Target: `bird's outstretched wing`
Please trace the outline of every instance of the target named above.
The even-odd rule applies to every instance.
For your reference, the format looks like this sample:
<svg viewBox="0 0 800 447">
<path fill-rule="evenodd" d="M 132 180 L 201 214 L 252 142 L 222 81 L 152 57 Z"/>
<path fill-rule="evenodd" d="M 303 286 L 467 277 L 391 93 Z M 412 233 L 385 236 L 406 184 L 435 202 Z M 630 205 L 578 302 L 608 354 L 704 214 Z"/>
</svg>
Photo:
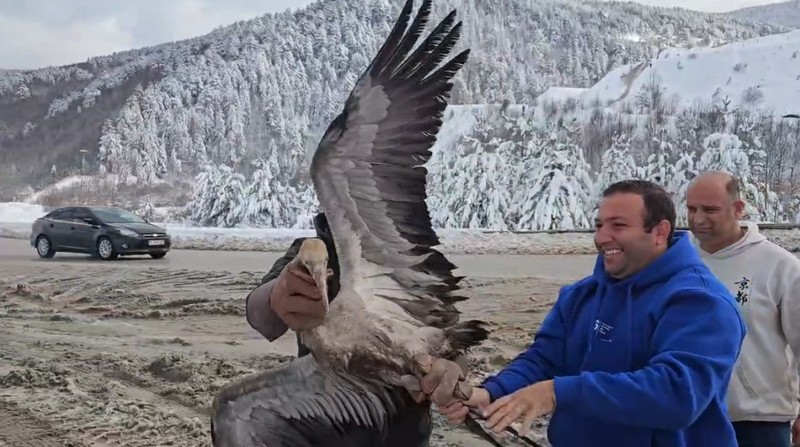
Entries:
<svg viewBox="0 0 800 447">
<path fill-rule="evenodd" d="M 354 431 L 360 431 L 368 440 L 385 433 L 387 420 L 406 403 L 397 399 L 397 394 L 376 385 L 371 385 L 349 376 L 341 376 L 320 367 L 312 355 L 307 355 L 265 372 L 249 376 L 227 385 L 219 391 L 212 404 L 212 438 L 214 447 L 290 446 L 294 447 L 343 445 L 341 435 L 346 431 L 351 437 Z"/>
<path fill-rule="evenodd" d="M 453 84 L 452 78 L 468 59 L 469 50 L 463 51 L 442 66 L 461 34 L 461 22 L 454 24 L 456 11 L 450 12 L 418 46 L 414 48 L 426 25 L 431 11 L 431 0 L 424 0 L 410 26 L 413 0 L 408 0 L 388 38 L 354 87 L 341 114 L 332 121 L 312 158 L 311 175 L 320 203 L 327 217 L 336 245 L 340 263 L 342 283 L 358 284 L 400 307 L 423 325 L 445 328 L 458 322 L 458 312 L 452 304 L 466 298 L 454 294 L 461 278 L 451 274 L 456 267 L 433 247 L 440 243 L 432 227 L 426 200 L 426 169 L 423 165 L 429 160 Z"/>
</svg>

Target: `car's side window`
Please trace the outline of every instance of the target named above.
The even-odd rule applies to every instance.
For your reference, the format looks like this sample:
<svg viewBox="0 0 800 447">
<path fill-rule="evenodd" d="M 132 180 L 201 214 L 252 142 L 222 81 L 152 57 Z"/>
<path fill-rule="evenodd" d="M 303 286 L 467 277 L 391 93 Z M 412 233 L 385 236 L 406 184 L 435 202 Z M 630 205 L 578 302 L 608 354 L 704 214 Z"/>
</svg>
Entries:
<svg viewBox="0 0 800 447">
<path fill-rule="evenodd" d="M 77 223 L 86 223 L 84 219 L 92 217 L 86 212 L 81 210 L 75 210 L 72 214 L 72 216 L 70 220 Z"/>
<path fill-rule="evenodd" d="M 68 219 L 67 215 L 68 211 L 69 210 L 61 210 L 52 214 L 49 218 L 52 220 L 64 220 Z"/>
<path fill-rule="evenodd" d="M 71 209 L 67 209 L 66 211 L 65 209 L 59 220 L 68 221 L 72 221 L 75 213 L 75 210 Z"/>
</svg>

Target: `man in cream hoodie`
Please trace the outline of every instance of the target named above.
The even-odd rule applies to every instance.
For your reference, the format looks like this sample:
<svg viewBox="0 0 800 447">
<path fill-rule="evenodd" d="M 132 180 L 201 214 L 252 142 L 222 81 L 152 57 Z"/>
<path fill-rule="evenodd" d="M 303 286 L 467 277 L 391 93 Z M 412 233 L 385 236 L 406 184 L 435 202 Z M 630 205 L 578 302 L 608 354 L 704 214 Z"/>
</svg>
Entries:
<svg viewBox="0 0 800 447">
<path fill-rule="evenodd" d="M 729 174 L 720 172 L 709 172 L 696 177 L 687 191 L 688 218 L 693 241 L 704 261 L 716 276 L 729 288 L 736 298 L 747 325 L 747 333 L 736 369 L 729 386 L 728 407 L 740 447 L 779 447 L 800 446 L 800 421 L 798 415 L 800 392 L 798 388 L 798 363 L 794 358 L 800 358 L 800 259 L 766 239 L 754 223 L 740 222 L 745 205 L 742 199 L 738 179 Z"/>
</svg>

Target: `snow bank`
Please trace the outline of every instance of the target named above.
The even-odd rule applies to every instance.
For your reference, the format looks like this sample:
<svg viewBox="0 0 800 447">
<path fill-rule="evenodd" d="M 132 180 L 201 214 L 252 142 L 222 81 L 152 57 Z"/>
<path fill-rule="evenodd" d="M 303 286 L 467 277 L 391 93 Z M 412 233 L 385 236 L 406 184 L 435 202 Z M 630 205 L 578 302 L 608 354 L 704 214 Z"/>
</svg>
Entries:
<svg viewBox="0 0 800 447">
<path fill-rule="evenodd" d="M 440 237 L 441 244 L 438 249 L 449 254 L 473 254 L 568 255 L 596 253 L 592 232 L 560 232 L 554 233 L 542 232 L 528 233 L 494 232 L 479 230 L 463 230 L 441 229 L 436 231 Z M 173 239 L 174 248 L 184 249 L 248 251 L 285 251 L 295 238 L 313 236 L 314 232 L 310 230 L 268 229 L 228 229 L 177 227 L 167 224 L 166 226 Z M 762 233 L 773 242 L 794 253 L 800 253 L 800 229 L 763 229 Z M 0 236 L 2 236 L 2 224 L 0 224 Z"/>
<path fill-rule="evenodd" d="M 523 232 L 519 233 L 476 230 L 438 229 L 441 242 L 440 251 L 452 254 L 511 254 L 544 255 L 592 254 L 595 252 L 592 232 Z M 195 227 L 179 224 L 153 222 L 166 228 L 173 240 L 173 249 L 184 249 L 248 251 L 285 251 L 295 238 L 313 236 L 314 230 L 292 229 L 237 228 Z M 43 206 L 12 202 L 0 204 L 0 237 L 20 239 L 29 239 L 32 221 L 46 213 Z M 762 229 L 763 233 L 772 241 L 793 252 L 800 252 L 800 229 Z"/>
<path fill-rule="evenodd" d="M 590 233 L 566 233 L 558 234 L 536 233 L 529 234 L 499 233 L 477 230 L 447 230 L 438 230 L 442 244 L 440 249 L 448 253 L 471 254 L 577 254 L 593 252 L 592 237 Z M 289 229 L 193 227 L 180 224 L 153 222 L 158 225 L 166 228 L 173 239 L 173 248 L 180 249 L 222 250 L 284 251 L 296 237 L 314 236 L 313 230 Z M 0 237 L 23 239 L 29 239 L 32 221 L 46 213 L 43 206 L 20 203 L 0 203 Z"/>
<path fill-rule="evenodd" d="M 516 254 L 539 255 L 589 254 L 594 252 L 591 233 L 530 234 L 496 233 L 479 230 L 439 230 L 441 245 L 437 248 L 446 253 L 453 254 Z M 271 251 L 284 252 L 295 238 L 313 236 L 314 232 L 310 230 L 276 229 L 231 229 L 175 226 L 170 224 L 158 224 L 165 227 L 172 238 L 174 249 L 249 251 Z M 28 239 L 30 235 L 30 224 L 19 222 L 0 222 L 0 237 L 19 239 Z"/>
<path fill-rule="evenodd" d="M 27 203 L 17 202 L 9 202 L 5 203 L 0 203 L 0 222 L 7 223 L 31 223 L 36 219 L 47 213 L 44 207 L 40 205 L 35 205 Z"/>
</svg>

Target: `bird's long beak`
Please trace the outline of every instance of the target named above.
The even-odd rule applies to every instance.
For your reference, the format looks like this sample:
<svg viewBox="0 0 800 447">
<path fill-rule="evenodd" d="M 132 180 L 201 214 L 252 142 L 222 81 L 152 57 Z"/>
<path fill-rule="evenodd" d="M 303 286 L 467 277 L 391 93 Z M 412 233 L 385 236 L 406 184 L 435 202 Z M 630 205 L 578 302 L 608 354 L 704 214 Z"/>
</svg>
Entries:
<svg viewBox="0 0 800 447">
<path fill-rule="evenodd" d="M 323 302 L 325 306 L 326 312 L 329 310 L 329 299 L 328 294 L 327 279 L 329 275 L 330 269 L 329 270 L 325 264 L 317 264 L 316 265 L 312 265 L 309 272 L 321 293 Z"/>
<path fill-rule="evenodd" d="M 297 257 L 313 279 L 321 293 L 326 312 L 329 310 L 327 280 L 329 271 L 328 266 L 327 248 L 322 240 L 317 238 L 308 238 L 303 241 L 298 252 Z"/>
</svg>

